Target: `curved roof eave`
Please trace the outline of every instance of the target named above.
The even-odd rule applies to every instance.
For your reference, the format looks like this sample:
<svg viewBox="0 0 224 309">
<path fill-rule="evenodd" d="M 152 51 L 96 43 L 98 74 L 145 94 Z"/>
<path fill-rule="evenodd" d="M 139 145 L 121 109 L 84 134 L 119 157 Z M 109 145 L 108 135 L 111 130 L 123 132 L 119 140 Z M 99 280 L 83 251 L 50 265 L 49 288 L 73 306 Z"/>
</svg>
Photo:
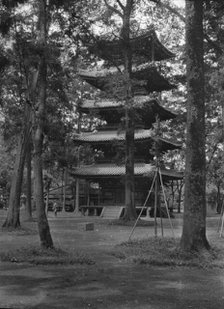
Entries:
<svg viewBox="0 0 224 309">
<path fill-rule="evenodd" d="M 136 37 L 130 38 L 130 46 L 132 53 L 133 63 L 139 63 L 155 61 L 160 61 L 168 59 L 175 57 L 175 54 L 168 50 L 161 42 L 158 38 L 154 29 L 152 25 L 148 31 Z M 109 40 L 108 39 L 96 38 L 94 43 L 87 44 L 90 53 L 94 54 L 99 57 L 114 64 L 119 65 L 123 63 L 123 58 L 122 47 L 123 43 L 121 39 Z"/>
<path fill-rule="evenodd" d="M 84 166 L 79 167 L 72 170 L 70 173 L 75 177 L 87 179 L 88 178 L 93 178 L 116 177 L 120 177 L 125 175 L 125 165 L 118 165 L 110 163 L 106 164 L 95 164 Z M 135 163 L 134 170 L 135 176 L 148 177 L 152 178 L 156 170 L 155 166 L 151 164 L 139 163 Z M 161 169 L 161 173 L 163 177 L 166 177 L 166 179 L 182 179 L 183 177 L 183 173 L 179 172 L 173 170 Z"/>
</svg>

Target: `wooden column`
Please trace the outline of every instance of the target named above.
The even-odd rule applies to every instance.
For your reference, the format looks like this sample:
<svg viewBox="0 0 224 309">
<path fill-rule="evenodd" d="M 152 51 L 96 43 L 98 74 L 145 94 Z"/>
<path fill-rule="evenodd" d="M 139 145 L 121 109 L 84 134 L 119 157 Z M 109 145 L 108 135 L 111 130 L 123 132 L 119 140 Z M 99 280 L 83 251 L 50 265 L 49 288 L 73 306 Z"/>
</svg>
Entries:
<svg viewBox="0 0 224 309">
<path fill-rule="evenodd" d="M 75 202 L 75 211 L 78 212 L 79 210 L 79 196 L 80 192 L 79 188 L 80 190 L 79 180 L 80 179 L 76 178 L 76 189 L 75 193 L 76 191 Z"/>
</svg>

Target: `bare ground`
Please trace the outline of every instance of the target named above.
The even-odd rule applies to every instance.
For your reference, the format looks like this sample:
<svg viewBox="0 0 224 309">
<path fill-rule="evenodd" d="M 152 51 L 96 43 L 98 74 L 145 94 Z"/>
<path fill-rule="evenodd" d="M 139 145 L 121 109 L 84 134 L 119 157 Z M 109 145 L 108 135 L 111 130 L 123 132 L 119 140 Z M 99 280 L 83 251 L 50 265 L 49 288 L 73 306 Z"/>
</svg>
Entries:
<svg viewBox="0 0 224 309">
<path fill-rule="evenodd" d="M 50 212 L 49 222 L 55 246 L 64 249 L 74 249 L 87 255 L 96 262 L 92 265 L 33 265 L 25 263 L 0 263 L 0 308 L 34 308 L 39 309 L 52 308 L 100 308 L 116 308 L 121 309 L 130 308 L 167 309 L 172 308 L 219 309 L 224 308 L 224 269 L 203 270 L 192 268 L 178 268 L 135 265 L 129 262 L 120 260 L 110 254 L 115 245 L 128 240 L 132 227 L 112 225 L 101 219 L 81 217 L 77 218 L 68 213 L 60 213 L 56 219 Z M 26 229 L 18 232 L 12 232 L 0 231 L 0 252 L 4 252 L 27 246 L 39 245 L 39 240 L 35 222 L 22 222 L 22 226 Z M 218 215 L 208 218 L 208 237 L 211 243 L 217 243 L 223 247 L 223 238 L 218 237 L 217 228 L 219 218 Z M 151 237 L 154 232 L 153 221 L 149 226 L 137 227 L 131 239 Z M 83 231 L 78 229 L 78 222 L 94 222 L 94 231 Z M 173 221 L 175 236 L 178 237 L 181 233 L 181 218 L 177 218 Z M 165 236 L 173 236 L 168 220 L 164 220 Z M 0 225 L 4 221 L 5 211 L 0 212 Z"/>
</svg>

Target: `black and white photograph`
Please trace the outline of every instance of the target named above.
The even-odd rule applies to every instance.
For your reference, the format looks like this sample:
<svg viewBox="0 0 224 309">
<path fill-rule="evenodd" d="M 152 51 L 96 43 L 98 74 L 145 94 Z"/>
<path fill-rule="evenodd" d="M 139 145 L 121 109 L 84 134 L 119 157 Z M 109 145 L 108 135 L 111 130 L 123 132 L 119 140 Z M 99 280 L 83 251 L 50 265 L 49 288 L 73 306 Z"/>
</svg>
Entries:
<svg viewBox="0 0 224 309">
<path fill-rule="evenodd" d="M 0 0 L 0 309 L 224 309 L 224 0 Z"/>
</svg>

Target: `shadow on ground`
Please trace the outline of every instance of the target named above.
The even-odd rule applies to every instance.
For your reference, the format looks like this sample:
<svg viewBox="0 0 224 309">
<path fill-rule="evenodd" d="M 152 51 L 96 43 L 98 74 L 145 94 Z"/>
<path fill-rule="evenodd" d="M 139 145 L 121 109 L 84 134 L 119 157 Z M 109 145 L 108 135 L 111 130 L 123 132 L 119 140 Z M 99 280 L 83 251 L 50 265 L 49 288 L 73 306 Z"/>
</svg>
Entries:
<svg viewBox="0 0 224 309">
<path fill-rule="evenodd" d="M 54 308 L 68 309 L 95 308 L 101 309 L 106 308 L 127 309 L 131 308 L 164 309 L 186 308 L 203 309 L 224 309 L 224 270 L 217 269 L 211 270 L 188 268 L 169 268 L 146 266 L 137 266 L 126 261 L 121 261 L 110 255 L 110 250 L 117 244 L 128 239 L 131 230 L 131 226 L 115 226 L 94 218 L 74 218 L 60 214 L 56 219 L 50 213 L 49 221 L 55 245 L 62 248 L 73 248 L 89 254 L 96 261 L 95 265 L 78 265 L 68 266 L 56 265 L 47 266 L 12 263 L 0 263 L 0 308 L 33 308 L 37 309 Z M 29 245 L 38 244 L 39 240 L 36 230 L 36 223 L 22 223 L 28 229 L 33 233 L 1 232 L 0 238 L 1 244 L 0 252 Z M 132 238 L 143 238 L 153 235 L 153 225 L 142 227 L 137 227 Z M 208 235 L 211 241 L 217 237 L 217 227 L 218 217 L 208 219 Z M 80 231 L 77 227 L 78 222 L 91 220 L 95 225 L 94 231 Z M 174 219 L 175 235 L 181 235 L 181 219 Z M 165 224 L 165 235 L 170 236 L 171 231 L 167 220 Z M 1 213 L 0 219 L 2 223 L 5 214 Z"/>
</svg>

